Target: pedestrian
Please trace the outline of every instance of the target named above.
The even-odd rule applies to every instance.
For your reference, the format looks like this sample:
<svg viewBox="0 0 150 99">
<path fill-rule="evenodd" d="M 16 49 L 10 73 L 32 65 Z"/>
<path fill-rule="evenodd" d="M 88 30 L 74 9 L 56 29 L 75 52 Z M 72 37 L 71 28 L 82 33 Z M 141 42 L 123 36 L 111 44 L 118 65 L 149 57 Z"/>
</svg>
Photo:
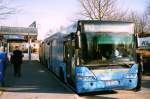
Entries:
<svg viewBox="0 0 150 99">
<path fill-rule="evenodd" d="M 141 89 L 142 80 L 143 66 L 143 58 L 141 54 L 139 53 L 138 52 L 137 57 L 138 68 L 138 72 L 137 75 L 138 79 L 137 88 L 136 86 L 135 91 L 140 91 Z"/>
<path fill-rule="evenodd" d="M 0 82 L 3 87 L 5 85 L 4 81 L 5 83 L 5 72 L 7 59 L 7 54 L 8 53 L 4 52 L 4 49 L 1 45 L 0 48 Z"/>
<path fill-rule="evenodd" d="M 21 49 L 20 51 L 19 46 L 16 46 L 14 51 L 13 52 L 12 56 L 11 54 L 11 59 L 10 60 L 14 67 L 14 76 L 17 77 L 21 77 L 21 67 L 23 55 Z"/>
</svg>

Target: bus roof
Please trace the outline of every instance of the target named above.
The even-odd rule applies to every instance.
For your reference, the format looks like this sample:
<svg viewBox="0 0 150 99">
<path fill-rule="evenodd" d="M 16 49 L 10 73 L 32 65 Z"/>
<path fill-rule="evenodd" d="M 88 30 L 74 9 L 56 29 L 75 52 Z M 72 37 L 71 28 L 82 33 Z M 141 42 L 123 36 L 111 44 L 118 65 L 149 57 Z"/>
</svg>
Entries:
<svg viewBox="0 0 150 99">
<path fill-rule="evenodd" d="M 88 25 L 92 24 L 94 24 L 99 25 L 95 28 L 98 29 L 98 32 L 118 32 L 122 31 L 120 32 L 132 33 L 133 35 L 134 31 L 134 23 L 132 22 L 116 21 L 108 21 L 92 20 L 79 20 L 75 22 L 74 23 L 63 30 L 56 33 L 48 37 L 44 40 L 44 42 L 51 41 L 49 40 L 55 39 L 60 36 L 63 36 L 61 37 L 68 35 L 68 34 L 77 32 L 78 29 L 79 31 L 80 26 Z M 94 27 L 92 31 L 95 29 Z M 86 27 L 89 28 L 88 26 Z M 85 26 L 84 29 L 85 31 Z"/>
<path fill-rule="evenodd" d="M 106 23 L 107 24 L 133 24 L 133 22 L 127 21 L 116 21 L 102 20 L 80 20 L 77 22 L 86 23 L 92 23 L 96 24 L 97 23 L 102 24 Z"/>
</svg>

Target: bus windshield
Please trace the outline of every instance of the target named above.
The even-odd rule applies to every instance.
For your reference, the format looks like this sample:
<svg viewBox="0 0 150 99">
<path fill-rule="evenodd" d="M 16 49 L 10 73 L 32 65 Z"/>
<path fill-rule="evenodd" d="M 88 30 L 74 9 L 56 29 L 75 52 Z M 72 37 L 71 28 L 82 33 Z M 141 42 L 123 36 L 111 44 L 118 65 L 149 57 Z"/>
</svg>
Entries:
<svg viewBox="0 0 150 99">
<path fill-rule="evenodd" d="M 133 62 L 135 58 L 135 47 L 133 34 L 117 33 L 81 33 L 81 41 L 82 45 L 81 52 L 81 63 L 86 65 L 95 64 L 111 64 Z"/>
</svg>

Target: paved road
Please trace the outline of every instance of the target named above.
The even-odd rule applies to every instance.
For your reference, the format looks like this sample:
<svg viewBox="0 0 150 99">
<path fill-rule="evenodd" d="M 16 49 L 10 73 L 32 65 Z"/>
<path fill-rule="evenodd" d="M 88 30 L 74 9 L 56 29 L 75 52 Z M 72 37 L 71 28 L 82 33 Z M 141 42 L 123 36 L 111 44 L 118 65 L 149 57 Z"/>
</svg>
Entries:
<svg viewBox="0 0 150 99">
<path fill-rule="evenodd" d="M 0 99 L 132 99 L 130 98 L 135 99 L 133 98 L 140 99 L 150 99 L 150 76 L 144 76 L 143 79 L 142 91 L 138 92 L 128 91 L 127 90 L 123 91 L 102 92 L 94 93 L 90 94 L 86 94 L 82 96 L 79 96 L 72 91 L 72 90 L 62 83 L 50 72 L 43 66 L 37 61 L 33 61 L 30 63 L 26 61 L 25 61 L 22 66 L 22 77 L 20 78 L 15 78 L 13 75 L 13 69 L 11 65 L 8 66 L 6 72 L 6 87 L 0 89 L 4 91 L 0 92 Z"/>
</svg>

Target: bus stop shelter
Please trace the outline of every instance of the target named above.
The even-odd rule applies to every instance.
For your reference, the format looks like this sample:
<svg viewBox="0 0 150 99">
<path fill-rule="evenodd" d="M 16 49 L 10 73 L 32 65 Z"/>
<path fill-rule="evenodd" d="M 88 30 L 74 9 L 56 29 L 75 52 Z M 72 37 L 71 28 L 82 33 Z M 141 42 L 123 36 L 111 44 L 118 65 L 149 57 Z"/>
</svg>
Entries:
<svg viewBox="0 0 150 99">
<path fill-rule="evenodd" d="M 35 42 L 33 41 L 37 40 L 37 36 L 38 32 L 37 28 L 32 26 L 33 24 L 33 23 L 28 27 L 14 27 L 4 26 L 0 26 L 0 46 L 3 46 L 5 52 L 9 53 L 10 48 L 9 44 L 12 43 L 17 43 L 15 42 L 20 43 L 26 43 L 28 44 L 28 48 L 29 60 L 31 60 L 31 42 Z M 34 23 L 35 25 L 35 22 Z"/>
</svg>

